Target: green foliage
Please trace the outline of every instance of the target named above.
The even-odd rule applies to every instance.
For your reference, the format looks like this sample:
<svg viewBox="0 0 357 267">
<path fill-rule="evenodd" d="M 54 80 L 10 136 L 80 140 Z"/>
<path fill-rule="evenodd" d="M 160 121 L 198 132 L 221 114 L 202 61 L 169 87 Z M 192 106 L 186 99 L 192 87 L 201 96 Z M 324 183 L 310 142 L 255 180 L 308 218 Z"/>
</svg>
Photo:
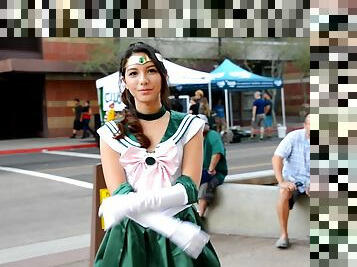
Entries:
<svg viewBox="0 0 357 267">
<path fill-rule="evenodd" d="M 87 73 L 101 73 L 105 75 L 108 75 L 113 72 L 117 71 L 120 63 L 120 47 L 118 39 L 105 38 L 102 42 L 94 46 L 91 51 L 90 58 L 87 62 L 80 63 L 79 67 Z"/>
<path fill-rule="evenodd" d="M 296 47 L 294 54 L 293 64 L 300 70 L 303 76 L 303 77 L 308 76 L 309 76 L 310 70 L 310 45 L 308 39 L 299 42 Z"/>
<path fill-rule="evenodd" d="M 248 51 L 248 49 L 252 43 L 257 39 L 254 38 L 237 38 L 232 40 L 227 40 L 227 39 L 222 42 L 221 51 L 221 57 L 223 58 L 228 57 L 226 58 L 237 59 L 247 59 Z"/>
</svg>

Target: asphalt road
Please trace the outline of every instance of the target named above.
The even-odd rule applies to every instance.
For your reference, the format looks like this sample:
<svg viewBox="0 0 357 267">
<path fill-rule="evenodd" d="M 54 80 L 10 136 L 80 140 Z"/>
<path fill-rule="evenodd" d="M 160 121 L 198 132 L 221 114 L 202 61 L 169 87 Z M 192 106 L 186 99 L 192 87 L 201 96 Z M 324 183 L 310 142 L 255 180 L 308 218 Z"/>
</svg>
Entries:
<svg viewBox="0 0 357 267">
<path fill-rule="evenodd" d="M 61 152 L 43 153 L 4 155 L 0 156 L 0 166 L 3 166 L 35 171 L 58 175 L 62 175 L 66 177 L 83 181 L 92 182 L 92 178 L 93 166 L 101 161 L 100 160 L 88 158 L 82 154 L 99 155 L 99 150 L 96 148 L 90 148 L 86 149 L 81 149 L 66 151 L 71 152 L 78 153 L 78 156 L 75 157 L 71 155 L 61 155 Z M 261 142 L 250 142 L 230 144 L 226 145 L 226 149 L 229 174 L 235 174 L 270 169 L 272 168 L 271 163 L 271 158 L 277 145 L 279 144 L 279 139 L 274 139 Z"/>
<path fill-rule="evenodd" d="M 93 176 L 94 166 L 100 162 L 98 149 L 92 148 L 90 149 L 82 149 L 60 152 L 6 155 L 0 156 L 0 186 L 1 190 L 0 199 L 1 203 L 0 208 L 1 219 L 0 224 L 0 265 L 8 262 L 22 260 L 36 256 L 42 256 L 43 250 L 39 247 L 46 247 L 46 253 L 60 253 L 72 245 L 74 250 L 88 247 L 90 228 L 90 221 L 92 198 L 92 191 L 90 187 L 93 182 Z M 279 140 L 274 139 L 261 142 L 250 142 L 227 145 L 227 157 L 229 169 L 229 174 L 234 174 L 254 171 L 271 169 L 271 158 Z M 76 181 L 84 182 L 78 184 Z"/>
</svg>

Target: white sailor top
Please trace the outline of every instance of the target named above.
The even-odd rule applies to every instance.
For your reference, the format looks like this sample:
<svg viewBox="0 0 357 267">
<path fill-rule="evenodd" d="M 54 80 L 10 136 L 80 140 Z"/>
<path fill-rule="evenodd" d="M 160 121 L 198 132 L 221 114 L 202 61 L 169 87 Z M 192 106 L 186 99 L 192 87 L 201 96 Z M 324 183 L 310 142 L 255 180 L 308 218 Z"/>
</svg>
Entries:
<svg viewBox="0 0 357 267">
<path fill-rule="evenodd" d="M 117 134 L 119 130 L 115 122 L 111 121 L 107 122 L 97 131 L 101 139 L 105 141 L 112 149 L 120 154 L 119 160 L 125 170 L 127 182 L 133 187 L 136 192 L 155 190 L 173 185 L 178 177 L 182 174 L 182 166 L 183 150 L 184 146 L 198 131 L 204 127 L 204 121 L 194 115 L 181 113 L 174 111 L 170 111 L 170 119 L 163 138 L 155 148 L 153 152 L 149 152 L 138 143 L 133 135 L 129 134 L 119 140 L 114 138 Z M 194 160 L 192 159 L 192 164 L 203 164 Z"/>
</svg>

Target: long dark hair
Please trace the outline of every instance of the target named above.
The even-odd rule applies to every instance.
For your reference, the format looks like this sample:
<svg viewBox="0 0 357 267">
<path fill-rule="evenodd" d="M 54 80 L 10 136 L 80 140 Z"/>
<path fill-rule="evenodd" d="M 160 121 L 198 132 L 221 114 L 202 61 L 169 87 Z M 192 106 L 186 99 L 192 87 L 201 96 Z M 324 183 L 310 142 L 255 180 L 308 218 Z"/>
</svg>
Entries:
<svg viewBox="0 0 357 267">
<path fill-rule="evenodd" d="M 151 143 L 148 137 L 143 133 L 143 129 L 136 115 L 135 99 L 131 94 L 128 89 L 125 89 L 121 96 L 122 101 L 128 107 L 123 111 L 124 119 L 118 124 L 119 132 L 116 138 L 118 139 L 123 138 L 128 131 L 134 135 L 142 147 L 146 148 L 150 147 Z M 142 52 L 148 55 L 154 64 L 158 71 L 161 77 L 161 93 L 160 91 L 161 104 L 165 106 L 166 109 L 170 110 L 170 104 L 168 98 L 169 94 L 169 90 L 167 82 L 167 71 L 163 63 L 157 58 L 155 54 L 160 52 L 154 48 L 149 45 L 142 42 L 138 42 L 130 45 L 122 57 L 119 71 L 122 78 L 125 74 L 125 66 L 129 57 L 134 53 Z"/>
</svg>

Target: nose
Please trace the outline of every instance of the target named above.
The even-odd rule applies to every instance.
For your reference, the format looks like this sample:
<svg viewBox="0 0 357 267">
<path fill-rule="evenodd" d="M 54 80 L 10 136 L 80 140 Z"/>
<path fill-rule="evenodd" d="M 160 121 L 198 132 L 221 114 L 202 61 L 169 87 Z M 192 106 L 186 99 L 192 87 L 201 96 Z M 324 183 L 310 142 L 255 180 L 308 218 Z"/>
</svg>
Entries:
<svg viewBox="0 0 357 267">
<path fill-rule="evenodd" d="M 141 85 L 143 85 L 147 84 L 148 81 L 146 73 L 141 73 L 139 77 L 139 81 Z"/>
</svg>

